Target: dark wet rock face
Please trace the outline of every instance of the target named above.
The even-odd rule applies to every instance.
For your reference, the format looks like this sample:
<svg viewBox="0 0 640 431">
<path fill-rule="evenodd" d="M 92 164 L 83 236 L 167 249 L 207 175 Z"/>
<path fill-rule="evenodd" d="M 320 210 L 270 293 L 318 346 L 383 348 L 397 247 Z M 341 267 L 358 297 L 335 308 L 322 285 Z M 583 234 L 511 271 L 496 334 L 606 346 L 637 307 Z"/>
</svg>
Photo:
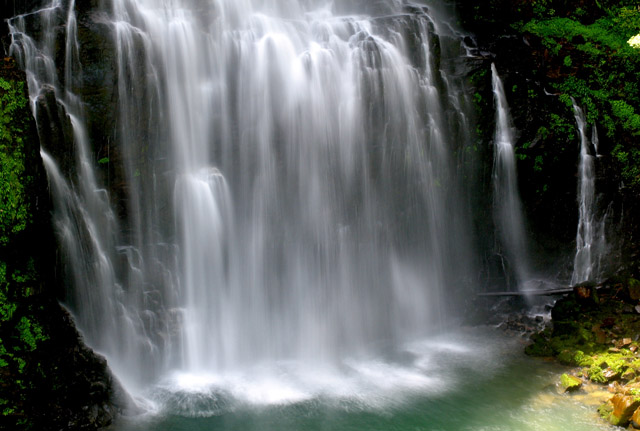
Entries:
<svg viewBox="0 0 640 431">
<path fill-rule="evenodd" d="M 68 127 L 65 116 L 50 93 L 45 91 L 38 102 L 37 114 L 41 117 L 41 128 L 37 129 L 27 101 L 25 75 L 17 69 L 13 59 L 5 59 L 0 62 L 0 97 L 2 101 L 2 131 L 0 141 L 0 270 L 0 429 L 15 430 L 92 430 L 107 426 L 125 406 L 126 396 L 109 371 L 106 360 L 84 345 L 71 317 L 57 302 L 57 292 L 62 290 L 55 271 L 56 249 L 50 217 L 51 208 L 46 176 L 40 155 L 38 133 L 45 133 L 61 145 L 56 151 L 63 151 Z"/>
<path fill-rule="evenodd" d="M 51 335 L 50 339 L 40 345 L 29 360 L 29 364 L 37 363 L 39 370 L 28 370 L 29 388 L 14 396 L 21 398 L 27 429 L 51 430 L 64 429 L 97 429 L 109 425 L 124 407 L 118 405 L 116 397 L 119 385 L 113 378 L 108 368 L 106 360 L 85 346 L 76 330 L 71 316 L 55 302 L 41 304 L 41 309 L 48 314 L 34 316 Z"/>
</svg>

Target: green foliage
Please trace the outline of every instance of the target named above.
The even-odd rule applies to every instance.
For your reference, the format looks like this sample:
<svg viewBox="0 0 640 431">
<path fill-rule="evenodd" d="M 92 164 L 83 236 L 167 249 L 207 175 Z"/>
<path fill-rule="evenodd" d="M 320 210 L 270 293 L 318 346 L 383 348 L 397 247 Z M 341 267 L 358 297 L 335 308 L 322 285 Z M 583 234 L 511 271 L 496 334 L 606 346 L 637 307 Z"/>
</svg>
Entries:
<svg viewBox="0 0 640 431">
<path fill-rule="evenodd" d="M 623 6 L 614 10 L 609 15 L 610 23 L 608 26 L 610 30 L 614 30 L 630 37 L 634 35 L 640 31 L 640 10 L 636 7 Z"/>
<path fill-rule="evenodd" d="M 28 347 L 32 352 L 36 349 L 38 342 L 45 341 L 49 338 L 43 333 L 43 330 L 41 326 L 35 322 L 29 320 L 27 317 L 23 316 L 20 320 L 16 326 L 16 328 L 19 332 L 21 341 L 28 346 Z"/>
<path fill-rule="evenodd" d="M 537 131 L 536 135 L 541 139 L 543 139 L 543 140 L 548 138 L 550 133 L 548 128 L 544 126 L 540 126 Z"/>
<path fill-rule="evenodd" d="M 539 155 L 535 157 L 534 166 L 534 171 L 539 172 L 541 172 L 543 169 L 543 157 L 540 155 Z"/>
<path fill-rule="evenodd" d="M 9 365 L 7 361 L 3 358 L 8 358 L 8 353 L 2 341 L 2 339 L 0 339 L 0 368 L 6 367 Z"/>
<path fill-rule="evenodd" d="M 14 302 L 9 300 L 8 295 L 7 269 L 5 262 L 0 261 L 0 323 L 5 321 L 9 321 L 12 317 L 15 311 L 17 306 Z"/>
<path fill-rule="evenodd" d="M 634 108 L 623 100 L 610 100 L 613 115 L 619 119 L 624 129 L 630 131 L 635 136 L 640 135 L 640 115 L 636 114 Z"/>
<path fill-rule="evenodd" d="M 10 81 L 0 78 L 0 104 L 2 108 L 0 111 L 0 139 L 10 144 L 21 139 L 14 132 L 21 132 L 20 128 L 16 128 L 14 119 L 19 110 L 24 109 L 27 105 L 27 100 L 25 96 L 25 91 L 24 82 L 18 82 Z"/>
<path fill-rule="evenodd" d="M 555 15 L 555 9 L 550 7 L 553 2 L 550 0 L 532 0 L 531 5 L 532 3 L 533 14 L 538 18 L 543 18 Z"/>
<path fill-rule="evenodd" d="M 600 366 L 594 365 L 588 369 L 588 376 L 591 381 L 603 384 L 607 382 L 607 378 L 604 376 L 602 368 Z"/>
<path fill-rule="evenodd" d="M 577 138 L 577 134 L 575 128 L 575 126 L 572 120 L 564 116 L 562 116 L 556 113 L 551 113 L 549 116 L 549 128 L 551 132 L 554 137 L 562 136 L 567 138 L 570 140 Z"/>
<path fill-rule="evenodd" d="M 11 236 L 24 230 L 31 219 L 29 206 L 27 202 L 25 189 L 32 180 L 25 172 L 25 156 L 23 148 L 28 113 L 24 83 L 4 80 L 0 77 L 0 245 L 8 245 Z"/>
<path fill-rule="evenodd" d="M 32 143 L 32 115 L 30 111 L 24 81 L 0 78 L 0 335 L 0 366 L 3 378 L 9 376 L 2 384 L 3 392 L 11 394 L 9 398 L 0 398 L 0 422 L 26 425 L 26 419 L 22 403 L 25 392 L 34 389 L 34 368 L 38 367 L 39 348 L 49 337 L 41 316 L 37 317 L 39 308 L 30 300 L 39 287 L 39 277 L 34 257 L 40 244 L 31 241 L 28 232 L 33 226 L 34 217 L 32 205 L 36 171 L 32 163 L 37 160 L 39 147 L 37 141 Z M 29 252 L 32 247 L 35 253 Z"/>
<path fill-rule="evenodd" d="M 621 144 L 617 144 L 612 151 L 612 155 L 618 162 L 621 167 L 621 175 L 624 181 L 629 185 L 640 185 L 640 148 L 635 147 L 627 148 Z"/>
<path fill-rule="evenodd" d="M 579 350 L 577 352 L 576 350 L 573 360 L 573 362 L 577 365 L 581 367 L 589 367 L 593 365 L 595 361 L 594 360 L 592 356 L 586 354 Z"/>
<path fill-rule="evenodd" d="M 622 8 L 618 10 L 612 10 L 610 15 L 601 18 L 592 24 L 587 25 L 573 19 L 564 17 L 552 17 L 548 19 L 534 19 L 523 26 L 522 30 L 541 37 L 544 45 L 555 52 L 557 44 L 563 41 L 570 41 L 574 38 L 581 38 L 585 40 L 584 44 L 589 43 L 588 50 L 600 53 L 607 51 L 622 52 L 626 54 L 632 53 L 632 48 L 627 44 L 628 39 L 637 33 L 640 26 L 640 12 L 627 8 Z"/>
<path fill-rule="evenodd" d="M 640 136 L 640 53 L 627 42 L 640 31 L 640 12 L 635 2 L 613 1 L 600 1 L 600 11 L 579 11 L 555 17 L 550 11 L 553 2 L 539 2 L 538 9 L 543 6 L 547 9 L 534 13 L 534 18 L 520 27 L 521 31 L 535 35 L 546 50 L 545 62 L 549 64 L 549 70 L 555 70 L 550 83 L 562 102 L 570 108 L 574 100 L 584 110 L 588 124 L 594 124 L 616 143 L 611 154 L 618 163 L 620 175 L 627 185 L 640 186 L 640 145 L 635 137 Z M 578 135 L 568 129 L 576 129 L 572 116 L 553 113 L 549 119 L 549 129 L 553 137 L 565 136 L 574 142 Z M 593 17 L 588 21 L 580 22 L 587 15 Z"/>
</svg>

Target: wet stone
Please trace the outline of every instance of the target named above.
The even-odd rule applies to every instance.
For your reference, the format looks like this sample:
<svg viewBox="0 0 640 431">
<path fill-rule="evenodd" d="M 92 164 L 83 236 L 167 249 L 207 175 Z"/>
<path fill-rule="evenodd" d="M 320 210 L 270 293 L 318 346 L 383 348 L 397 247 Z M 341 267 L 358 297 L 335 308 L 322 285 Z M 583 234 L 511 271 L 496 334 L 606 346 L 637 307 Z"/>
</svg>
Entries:
<svg viewBox="0 0 640 431">
<path fill-rule="evenodd" d="M 560 384 L 564 392 L 572 392 L 576 391 L 582 387 L 582 380 L 577 377 L 571 375 L 564 373 L 566 374 L 562 374 Z"/>
<path fill-rule="evenodd" d="M 613 410 L 609 417 L 609 422 L 617 426 L 626 426 L 630 421 L 634 413 L 640 406 L 640 399 L 636 397 L 620 394 L 615 394 L 611 400 L 613 406 Z"/>
</svg>

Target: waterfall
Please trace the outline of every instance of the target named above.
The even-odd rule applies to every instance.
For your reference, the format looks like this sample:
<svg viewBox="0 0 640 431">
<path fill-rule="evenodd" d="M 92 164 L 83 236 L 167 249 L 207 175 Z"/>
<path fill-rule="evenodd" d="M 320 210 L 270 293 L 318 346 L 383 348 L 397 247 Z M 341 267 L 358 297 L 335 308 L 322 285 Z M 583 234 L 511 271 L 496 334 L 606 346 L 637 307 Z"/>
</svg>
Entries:
<svg viewBox="0 0 640 431">
<path fill-rule="evenodd" d="M 66 299 L 89 345 L 106 355 L 116 374 L 133 390 L 157 381 L 172 369 L 192 373 L 223 372 L 263 362 L 292 359 L 322 364 L 372 350 L 381 343 L 403 342 L 437 329 L 456 308 L 455 299 L 474 274 L 466 180 L 474 175 L 468 170 L 470 101 L 460 73 L 461 37 L 434 7 L 395 1 L 212 0 L 202 1 L 115 0 L 90 13 L 78 11 L 75 2 L 52 1 L 48 8 L 9 20 L 13 40 L 12 51 L 27 72 L 36 119 L 42 123 L 41 104 L 51 94 L 71 125 L 72 145 L 62 154 L 42 135 L 45 160 L 55 200 L 55 221 L 70 291 Z M 87 46 L 77 39 L 91 19 L 102 50 L 91 54 L 108 66 L 100 70 L 85 60 Z M 519 218 L 513 167 L 499 166 L 504 204 Z M 525 250 L 515 233 L 517 222 L 504 216 L 509 249 Z M 505 125 L 496 142 L 511 149 Z M 66 28 L 64 47 L 60 49 L 58 29 Z M 35 20 L 42 34 L 29 32 Z"/>
<path fill-rule="evenodd" d="M 592 137 L 589 141 L 587 123 L 583 110 L 573 101 L 574 114 L 580 138 L 580 149 L 578 195 L 579 218 L 576 239 L 576 254 L 574 260 L 574 267 L 571 282 L 572 286 L 579 283 L 597 281 L 601 274 L 602 259 L 607 251 L 605 232 L 606 215 L 599 218 L 596 198 L 595 187 L 596 178 L 595 171 L 595 157 L 592 153 L 597 152 L 598 142 L 598 135 L 595 125 L 592 129 Z"/>
<path fill-rule="evenodd" d="M 494 221 L 500 245 L 499 249 L 507 262 L 505 270 L 507 277 L 511 271 L 515 276 L 515 285 L 509 287 L 521 287 L 530 277 L 526 236 L 523 217 L 522 206 L 519 195 L 514 144 L 514 130 L 502 82 L 494 64 L 491 64 L 492 84 L 495 103 L 496 115 L 494 141 L 494 158 L 492 176 L 494 196 Z"/>
</svg>

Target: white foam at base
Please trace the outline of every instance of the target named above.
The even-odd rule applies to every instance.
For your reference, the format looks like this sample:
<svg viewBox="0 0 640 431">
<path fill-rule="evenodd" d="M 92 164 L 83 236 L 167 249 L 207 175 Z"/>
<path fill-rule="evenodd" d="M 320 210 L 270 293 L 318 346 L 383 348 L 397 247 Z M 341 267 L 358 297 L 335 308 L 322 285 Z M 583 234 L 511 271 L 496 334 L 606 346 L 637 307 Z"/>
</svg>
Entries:
<svg viewBox="0 0 640 431">
<path fill-rule="evenodd" d="M 365 410 L 386 410 L 402 405 L 412 396 L 443 394 L 455 389 L 460 383 L 458 375 L 461 368 L 475 367 L 480 373 L 490 374 L 499 366 L 496 357 L 500 355 L 501 347 L 495 343 L 477 343 L 474 338 L 464 334 L 456 334 L 411 342 L 398 351 L 398 360 L 379 357 L 369 358 L 349 358 L 338 364 L 311 364 L 298 361 L 280 361 L 224 373 L 191 373 L 177 370 L 149 392 L 148 396 L 166 413 L 197 417 L 218 415 L 242 406 L 254 408 L 292 405 L 322 399 L 324 403 L 334 404 Z M 202 403 L 209 404 L 209 408 L 203 408 Z"/>
</svg>

